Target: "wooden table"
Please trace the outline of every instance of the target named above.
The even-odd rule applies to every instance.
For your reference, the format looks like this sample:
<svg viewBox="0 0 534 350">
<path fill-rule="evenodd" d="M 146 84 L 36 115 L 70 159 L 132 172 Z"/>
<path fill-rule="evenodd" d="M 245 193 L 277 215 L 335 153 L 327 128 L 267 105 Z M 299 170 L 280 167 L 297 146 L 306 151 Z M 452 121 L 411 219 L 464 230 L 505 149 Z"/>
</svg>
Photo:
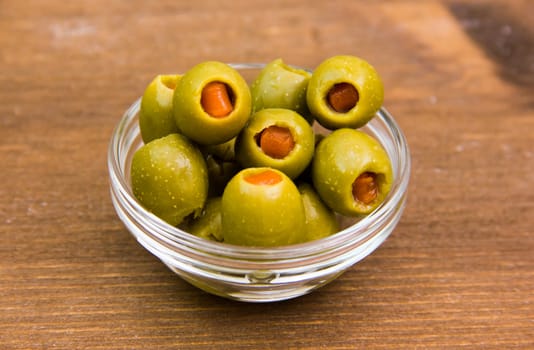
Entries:
<svg viewBox="0 0 534 350">
<path fill-rule="evenodd" d="M 0 146 L 2 170 L 0 177 L 0 349 L 358 349 L 534 349 L 534 1 L 329 1 L 317 2 L 278 0 L 268 1 L 120 1 L 4 0 L 0 2 Z M 326 57 L 343 53 L 358 55 L 373 63 L 384 79 L 387 104 L 409 139 L 413 162 L 408 204 L 400 224 L 383 246 L 332 283 L 304 297 L 272 304 L 245 304 L 210 295 L 183 282 L 135 241 L 118 219 L 110 202 L 106 154 L 109 138 L 123 111 L 142 93 L 147 83 L 158 73 L 180 72 L 203 60 L 214 59 L 227 62 L 259 62 L 281 57 L 290 64 L 313 67 Z"/>
</svg>

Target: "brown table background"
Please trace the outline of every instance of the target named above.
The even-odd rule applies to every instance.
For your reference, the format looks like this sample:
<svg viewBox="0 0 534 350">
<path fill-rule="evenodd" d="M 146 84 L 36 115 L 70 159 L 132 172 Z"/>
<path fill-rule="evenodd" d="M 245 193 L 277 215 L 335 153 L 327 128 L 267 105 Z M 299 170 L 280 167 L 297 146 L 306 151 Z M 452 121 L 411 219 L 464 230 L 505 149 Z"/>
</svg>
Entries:
<svg viewBox="0 0 534 350">
<path fill-rule="evenodd" d="M 307 349 L 452 349 L 469 348 L 497 349 L 534 348 L 534 1 L 284 1 L 140 1 L 98 0 L 0 1 L 0 349 L 229 349 L 252 348 Z M 134 240 L 116 216 L 109 199 L 106 154 L 109 137 L 120 116 L 157 73 L 181 72 L 204 59 L 232 62 L 264 62 L 280 57 L 290 64 L 313 67 L 324 58 L 344 53 L 365 57 L 381 72 L 386 88 L 386 107 L 393 113 L 409 139 L 413 160 L 409 202 L 398 228 L 377 251 L 329 285 L 307 296 L 272 304 L 245 304 L 208 295 L 176 277 Z"/>
</svg>

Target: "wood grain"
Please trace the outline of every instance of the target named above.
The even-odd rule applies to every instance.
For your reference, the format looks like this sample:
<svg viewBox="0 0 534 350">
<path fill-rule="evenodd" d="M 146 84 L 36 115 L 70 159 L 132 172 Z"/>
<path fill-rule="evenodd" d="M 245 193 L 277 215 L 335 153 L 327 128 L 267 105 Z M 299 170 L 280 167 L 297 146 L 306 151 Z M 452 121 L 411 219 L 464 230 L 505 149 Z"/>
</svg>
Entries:
<svg viewBox="0 0 534 350">
<path fill-rule="evenodd" d="M 534 349 L 534 174 L 534 3 L 528 0 L 438 1 L 340 1 L 317 2 L 274 0 L 267 4 L 257 1 L 113 1 L 0 1 L 0 230 L 0 349 L 9 349 L 431 349 Z M 230 62 L 263 62 L 279 57 L 292 64 L 313 67 L 328 56 L 342 53 L 359 55 L 373 63 L 382 76 L 386 87 L 386 104 L 404 130 L 410 145 L 413 161 L 408 207 L 396 231 L 377 251 L 334 282 L 308 296 L 273 304 L 242 304 L 206 294 L 176 277 L 134 240 L 115 215 L 109 197 L 106 158 L 108 139 L 120 116 L 156 73 L 182 71 L 207 58 Z"/>
</svg>

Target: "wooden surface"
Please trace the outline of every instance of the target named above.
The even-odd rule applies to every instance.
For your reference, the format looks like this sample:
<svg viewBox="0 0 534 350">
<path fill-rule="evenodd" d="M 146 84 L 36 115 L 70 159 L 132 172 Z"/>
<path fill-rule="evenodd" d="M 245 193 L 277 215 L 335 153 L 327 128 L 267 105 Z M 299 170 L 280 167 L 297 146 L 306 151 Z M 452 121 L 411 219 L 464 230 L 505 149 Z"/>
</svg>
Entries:
<svg viewBox="0 0 534 350">
<path fill-rule="evenodd" d="M 402 349 L 534 349 L 534 1 L 316 1 L 312 7 L 308 1 L 163 1 L 90 0 L 76 1 L 0 0 L 0 267 L 0 349 Z M 267 61 L 279 57 L 292 64 L 313 67 L 326 57 L 343 53 L 358 55 L 370 61 L 382 75 L 386 88 L 386 104 L 405 132 L 411 148 L 413 163 L 408 205 L 399 226 L 381 248 L 332 283 L 307 296 L 275 304 L 245 304 L 211 296 L 183 282 L 135 242 L 114 213 L 109 197 L 106 153 L 109 137 L 124 110 L 142 93 L 146 84 L 158 73 L 181 72 L 199 61 L 214 59 L 228 62 Z"/>
</svg>

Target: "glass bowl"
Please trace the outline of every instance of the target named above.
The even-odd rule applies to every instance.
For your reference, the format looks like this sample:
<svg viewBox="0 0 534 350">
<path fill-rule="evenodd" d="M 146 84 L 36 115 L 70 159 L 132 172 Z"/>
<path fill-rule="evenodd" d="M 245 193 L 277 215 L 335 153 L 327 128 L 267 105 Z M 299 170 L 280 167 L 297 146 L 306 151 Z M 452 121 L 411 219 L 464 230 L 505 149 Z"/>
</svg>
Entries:
<svg viewBox="0 0 534 350">
<path fill-rule="evenodd" d="M 379 140 L 387 152 L 392 162 L 394 181 L 390 192 L 386 199 L 374 212 L 360 219 L 339 217 L 343 229 L 335 234 L 318 240 L 301 244 L 272 248 L 244 247 L 206 240 L 192 235 L 168 224 L 146 210 L 133 196 L 130 181 L 130 166 L 133 155 L 142 144 L 138 122 L 139 98 L 126 111 L 113 132 L 108 148 L 108 163 L 112 202 L 120 219 L 138 242 L 179 276 L 193 285 L 207 292 L 231 299 L 249 302 L 268 302 L 289 299 L 306 294 L 330 282 L 378 248 L 391 233 L 401 218 L 405 205 L 410 174 L 410 154 L 405 137 L 391 114 L 384 108 L 380 109 L 375 117 L 362 129 Z M 257 75 L 264 64 L 232 64 L 249 82 Z M 327 132 L 319 127 L 317 132 Z"/>
</svg>

